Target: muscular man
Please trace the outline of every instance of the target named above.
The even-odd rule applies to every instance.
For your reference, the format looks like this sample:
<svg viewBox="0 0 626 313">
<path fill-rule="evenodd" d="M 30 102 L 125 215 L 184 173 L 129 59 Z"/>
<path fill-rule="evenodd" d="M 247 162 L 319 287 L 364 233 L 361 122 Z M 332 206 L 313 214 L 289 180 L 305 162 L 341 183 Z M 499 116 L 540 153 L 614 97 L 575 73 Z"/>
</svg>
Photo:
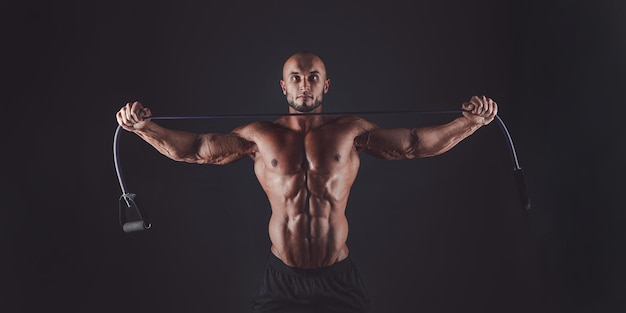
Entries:
<svg viewBox="0 0 626 313">
<path fill-rule="evenodd" d="M 240 127 L 227 134 L 210 133 L 199 134 L 163 128 L 143 116 L 151 116 L 151 111 L 137 102 L 127 104 L 117 114 L 117 121 L 126 130 L 134 132 L 164 155 L 174 160 L 202 164 L 227 164 L 248 156 L 253 160 L 255 173 L 270 202 L 272 212 L 269 227 L 271 250 L 252 308 L 253 312 L 365 312 L 370 304 L 363 284 L 350 259 L 347 245 L 348 227 L 345 211 L 349 194 L 360 165 L 359 152 L 364 152 L 379 158 L 391 160 L 434 156 L 446 152 L 482 126 L 492 122 L 497 112 L 497 104 L 489 98 L 475 96 L 463 104 L 464 114 L 445 125 L 408 129 L 403 128 L 385 129 L 356 116 L 335 117 L 309 114 L 322 112 L 323 97 L 328 91 L 330 84 L 323 61 L 315 54 L 308 52 L 298 52 L 289 57 L 284 64 L 280 85 L 289 105 L 289 112 L 298 115 L 281 117 L 272 122 L 254 122 Z"/>
</svg>

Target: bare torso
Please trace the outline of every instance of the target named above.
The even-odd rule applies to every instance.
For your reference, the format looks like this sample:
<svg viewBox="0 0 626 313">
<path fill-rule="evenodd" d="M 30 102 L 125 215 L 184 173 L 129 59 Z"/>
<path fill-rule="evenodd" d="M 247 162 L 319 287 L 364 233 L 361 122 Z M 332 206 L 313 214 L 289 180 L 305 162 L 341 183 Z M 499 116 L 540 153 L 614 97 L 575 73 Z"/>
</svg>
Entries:
<svg viewBox="0 0 626 313">
<path fill-rule="evenodd" d="M 129 103 L 117 113 L 117 121 L 124 129 L 134 132 L 172 160 L 203 164 L 227 164 L 248 155 L 254 160 L 255 173 L 270 202 L 272 213 L 269 225 L 269 234 L 272 244 L 271 251 L 287 265 L 300 268 L 317 268 L 331 265 L 348 257 L 347 237 L 348 233 L 348 224 L 345 214 L 348 197 L 360 165 L 358 151 L 363 151 L 375 157 L 390 160 L 433 156 L 446 152 L 482 126 L 492 121 L 497 113 L 497 106 L 492 99 L 475 97 L 463 104 L 463 115 L 446 124 L 410 129 L 406 128 L 384 129 L 357 117 L 346 116 L 338 118 L 311 114 L 304 114 L 297 116 L 285 116 L 273 122 L 255 122 L 241 127 L 228 134 L 200 134 L 163 128 L 142 118 L 143 114 L 151 115 L 150 110 L 143 108 L 139 102 Z M 296 111 L 290 107 L 291 114 Z M 316 112 L 321 112 L 320 106 Z"/>
<path fill-rule="evenodd" d="M 300 268 L 316 268 L 331 265 L 346 258 L 348 254 L 346 243 L 348 232 L 348 224 L 345 213 L 349 193 L 357 174 L 360 162 L 355 143 L 355 138 L 366 131 L 361 119 L 351 117 L 331 118 L 315 117 L 285 117 L 273 122 L 259 122 L 248 125 L 236 131 L 241 137 L 254 143 L 253 155 L 255 173 L 270 202 L 272 213 L 269 225 L 269 234 L 272 244 L 271 251 L 287 265 Z"/>
</svg>

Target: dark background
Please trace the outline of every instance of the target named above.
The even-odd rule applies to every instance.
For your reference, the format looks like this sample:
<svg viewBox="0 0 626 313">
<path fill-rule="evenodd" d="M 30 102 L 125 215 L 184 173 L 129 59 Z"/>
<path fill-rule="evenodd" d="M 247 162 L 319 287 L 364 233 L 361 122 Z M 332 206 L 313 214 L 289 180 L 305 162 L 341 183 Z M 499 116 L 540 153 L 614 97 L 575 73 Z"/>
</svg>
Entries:
<svg viewBox="0 0 626 313">
<path fill-rule="evenodd" d="M 626 308 L 623 186 L 626 131 L 622 123 L 626 62 L 626 4 L 622 1 L 458 1 L 320 1 L 310 2 L 278 1 L 182 3 L 135 1 L 1 3 L 3 145 L 4 172 L 0 218 L 0 304 L 3 312 L 67 311 L 80 312 L 246 312 L 269 247 L 266 227 L 270 212 L 267 201 L 252 172 L 251 159 L 225 166 L 202 166 L 172 162 L 129 133 L 120 135 L 121 158 L 128 186 L 152 217 L 154 227 L 149 231 L 125 235 L 117 223 L 117 201 L 120 193 L 111 156 L 116 111 L 128 101 L 140 100 L 157 115 L 189 115 L 287 112 L 278 84 L 283 60 L 296 50 L 313 50 L 326 61 L 332 84 L 324 106 L 325 111 L 454 110 L 474 94 L 495 98 L 516 145 L 534 208 L 526 215 L 518 204 L 510 157 L 496 123 L 485 127 L 444 155 L 428 159 L 388 162 L 365 156 L 346 211 L 351 225 L 348 245 L 372 297 L 372 312 L 623 312 Z M 163 126 L 202 132 L 226 132 L 250 119 L 199 121 L 163 121 Z M 411 127 L 446 122 L 455 116 L 366 116 L 384 127 Z"/>
</svg>

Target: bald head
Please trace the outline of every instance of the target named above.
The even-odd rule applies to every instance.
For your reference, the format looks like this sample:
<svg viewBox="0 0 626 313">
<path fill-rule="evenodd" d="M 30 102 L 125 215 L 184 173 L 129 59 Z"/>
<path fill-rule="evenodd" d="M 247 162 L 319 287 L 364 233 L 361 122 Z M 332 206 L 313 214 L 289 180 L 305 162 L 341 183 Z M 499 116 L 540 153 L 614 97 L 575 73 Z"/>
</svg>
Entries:
<svg viewBox="0 0 626 313">
<path fill-rule="evenodd" d="M 305 52 L 297 52 L 290 56 L 285 62 L 283 66 L 283 78 L 280 82 L 283 93 L 286 97 L 291 109 L 294 112 L 310 112 L 321 111 L 321 107 L 323 95 L 327 93 L 330 82 L 327 77 L 325 65 L 321 58 L 313 53 L 304 51 Z"/>
<path fill-rule="evenodd" d="M 292 69 L 297 68 L 315 68 L 323 75 L 322 79 L 326 79 L 326 69 L 325 65 L 323 61 L 320 57 L 313 53 L 308 51 L 300 51 L 291 55 L 285 62 L 283 66 L 283 80 L 290 74 Z"/>
</svg>

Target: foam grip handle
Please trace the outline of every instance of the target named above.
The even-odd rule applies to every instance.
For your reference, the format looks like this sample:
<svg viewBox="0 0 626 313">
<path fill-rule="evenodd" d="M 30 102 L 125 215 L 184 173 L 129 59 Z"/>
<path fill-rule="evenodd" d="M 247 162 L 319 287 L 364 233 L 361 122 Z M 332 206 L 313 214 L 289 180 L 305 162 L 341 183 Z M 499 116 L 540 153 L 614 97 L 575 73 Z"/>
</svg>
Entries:
<svg viewBox="0 0 626 313">
<path fill-rule="evenodd" d="M 126 193 L 121 196 L 119 200 L 119 220 L 121 225 L 124 232 L 127 233 L 145 230 L 150 229 L 152 225 L 149 220 L 148 216 L 144 210 L 136 204 L 136 194 L 130 193 Z M 128 215 L 127 217 L 128 210 L 133 211 L 139 216 L 139 220 L 128 221 Z"/>
<path fill-rule="evenodd" d="M 124 223 L 122 226 L 124 232 L 128 233 L 138 231 L 146 230 L 150 228 L 150 224 L 146 225 L 143 220 L 137 220 L 139 221 L 135 221 Z"/>
<path fill-rule="evenodd" d="M 531 204 L 528 195 L 524 178 L 523 173 L 521 168 L 519 168 L 514 170 L 514 174 L 517 185 L 519 197 L 520 197 L 520 203 L 525 210 L 530 210 Z"/>
</svg>

